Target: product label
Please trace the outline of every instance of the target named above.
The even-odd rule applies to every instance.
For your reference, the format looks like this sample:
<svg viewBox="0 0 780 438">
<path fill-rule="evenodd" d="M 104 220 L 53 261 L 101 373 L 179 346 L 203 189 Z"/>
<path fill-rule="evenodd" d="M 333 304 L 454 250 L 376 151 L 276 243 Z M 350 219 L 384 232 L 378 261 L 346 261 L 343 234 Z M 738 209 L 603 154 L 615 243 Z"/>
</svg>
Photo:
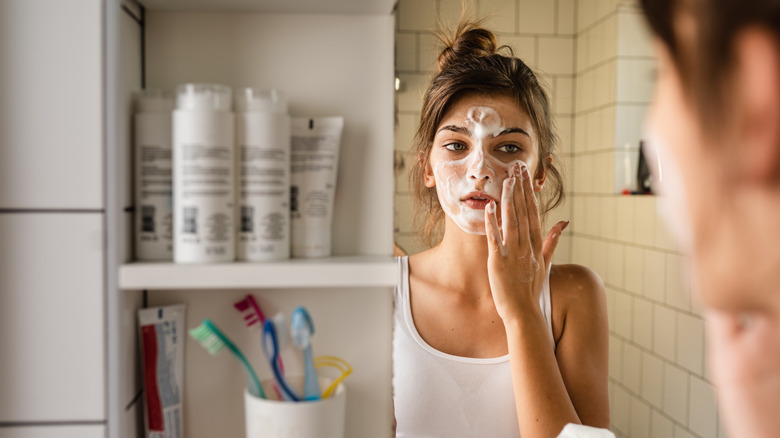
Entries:
<svg viewBox="0 0 780 438">
<path fill-rule="evenodd" d="M 331 253 L 331 232 L 340 143 L 343 118 L 334 117 L 315 119 L 294 119 L 291 154 L 292 252 L 293 257 L 317 257 L 326 256 Z"/>
<path fill-rule="evenodd" d="M 186 143 L 183 147 L 183 159 L 184 163 L 182 185 L 183 190 L 181 194 L 185 200 L 189 197 L 220 197 L 229 196 L 231 192 L 231 187 L 233 183 L 231 179 L 231 152 L 229 147 L 195 145 Z"/>
<path fill-rule="evenodd" d="M 289 207 L 288 196 L 287 151 L 280 149 L 268 149 L 245 145 L 240 147 L 240 195 L 242 200 L 241 213 L 241 241 L 246 242 L 253 242 L 260 239 L 267 240 L 281 240 L 286 238 L 288 223 L 283 219 L 282 212 L 287 211 Z"/>
<path fill-rule="evenodd" d="M 176 109 L 173 114 L 174 170 L 174 241 L 174 261 L 181 263 L 229 262 L 235 258 L 234 240 L 235 226 L 234 222 L 235 166 L 235 121 L 232 113 L 215 111 L 186 111 Z"/>
<path fill-rule="evenodd" d="M 291 166 L 295 207 L 293 217 L 299 217 L 303 215 L 307 217 L 328 217 L 331 199 L 335 187 L 335 174 L 337 166 L 338 139 L 333 136 L 316 136 L 294 137 L 292 144 Z M 307 190 L 302 192 L 300 182 L 303 178 L 315 184 L 307 184 Z"/>
<path fill-rule="evenodd" d="M 155 113 L 151 114 L 135 114 L 135 149 L 134 153 L 135 167 L 135 217 L 136 257 L 140 260 L 170 260 L 172 256 L 173 230 L 172 215 L 172 168 L 171 123 L 170 116 Z"/>
<path fill-rule="evenodd" d="M 237 154 L 238 184 L 238 197 L 240 201 L 240 213 L 237 255 L 240 260 L 257 261 L 288 258 L 290 254 L 290 121 L 288 115 L 257 112 L 246 112 L 237 117 L 237 135 L 239 147 Z"/>
<path fill-rule="evenodd" d="M 164 320 L 155 324 L 141 325 L 141 336 L 143 348 L 144 368 L 144 394 L 147 426 L 150 436 L 157 436 L 167 438 L 180 438 L 182 421 L 181 416 L 181 394 L 179 388 L 181 376 L 177 376 L 176 356 L 181 354 L 177 351 L 181 346 L 180 329 L 175 320 Z"/>
<path fill-rule="evenodd" d="M 220 210 L 205 211 L 195 205 L 185 205 L 190 201 L 203 202 L 204 199 L 229 200 L 232 192 L 231 150 L 227 147 L 186 144 L 182 147 L 184 164 L 182 171 L 183 175 L 181 192 L 183 206 L 181 218 L 182 222 L 183 240 L 190 243 L 200 243 L 201 239 L 208 244 L 228 242 L 231 238 L 232 228 L 232 217 Z M 224 255 L 228 248 L 221 246 L 207 246 L 204 251 L 209 255 Z M 225 207 L 232 208 L 233 203 L 226 200 Z"/>
</svg>

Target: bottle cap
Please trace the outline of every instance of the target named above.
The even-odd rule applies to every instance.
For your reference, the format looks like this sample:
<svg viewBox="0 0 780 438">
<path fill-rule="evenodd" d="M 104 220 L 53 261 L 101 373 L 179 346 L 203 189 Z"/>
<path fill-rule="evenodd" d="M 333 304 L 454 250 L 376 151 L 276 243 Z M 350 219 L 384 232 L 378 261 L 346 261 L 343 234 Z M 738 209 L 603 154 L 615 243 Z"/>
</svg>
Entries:
<svg viewBox="0 0 780 438">
<path fill-rule="evenodd" d="M 181 85 L 177 88 L 177 109 L 196 110 L 225 111 L 231 111 L 231 91 L 229 87 L 224 85 L 214 84 L 189 83 Z"/>
<path fill-rule="evenodd" d="M 135 112 L 139 113 L 148 112 L 169 112 L 173 110 L 175 106 L 175 102 L 173 97 L 171 94 L 158 89 L 151 89 L 134 93 L 135 108 Z"/>
<path fill-rule="evenodd" d="M 287 101 L 283 93 L 275 89 L 267 90 L 260 90 L 252 88 L 243 88 L 236 91 L 236 112 L 269 112 L 279 114 L 286 114 L 288 109 L 287 106 Z"/>
</svg>

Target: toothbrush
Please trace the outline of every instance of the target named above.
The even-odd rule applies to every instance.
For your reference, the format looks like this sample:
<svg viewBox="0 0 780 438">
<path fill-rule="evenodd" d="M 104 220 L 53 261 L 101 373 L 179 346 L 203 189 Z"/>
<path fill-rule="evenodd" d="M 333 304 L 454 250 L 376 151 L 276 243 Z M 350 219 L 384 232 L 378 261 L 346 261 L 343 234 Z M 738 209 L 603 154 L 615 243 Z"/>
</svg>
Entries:
<svg viewBox="0 0 780 438">
<path fill-rule="evenodd" d="M 262 398 L 267 398 L 257 376 L 246 358 L 234 343 L 218 329 L 216 325 L 207 318 L 197 327 L 189 331 L 189 335 L 196 340 L 207 350 L 210 355 L 216 356 L 226 345 L 243 366 L 248 378 L 249 384 L 249 390 L 252 395 Z"/>
<path fill-rule="evenodd" d="M 311 317 L 305 308 L 299 306 L 293 312 L 291 318 L 291 333 L 294 345 L 302 350 L 304 359 L 305 371 L 304 396 L 306 400 L 316 400 L 321 398 L 321 394 L 318 380 L 314 364 L 311 342 L 311 338 L 314 333 L 314 325 Z"/>
<path fill-rule="evenodd" d="M 261 327 L 264 325 L 266 318 L 264 314 L 254 298 L 251 294 L 247 294 L 243 300 L 234 303 L 234 307 L 240 312 L 241 312 L 248 327 L 252 326 L 259 323 Z"/>
<path fill-rule="evenodd" d="M 239 301 L 234 303 L 234 306 L 242 315 L 247 327 L 251 327 L 254 325 L 259 323 L 262 332 L 266 319 L 266 318 L 259 305 L 251 294 L 247 294 L 245 298 Z M 278 386 L 274 381 L 273 388 L 279 400 L 283 400 L 283 395 Z M 284 367 L 281 355 L 277 357 L 281 375 L 285 374 Z"/>
<path fill-rule="evenodd" d="M 286 399 L 293 401 L 300 401 L 301 397 L 296 394 L 291 388 L 287 382 L 284 376 L 280 371 L 278 358 L 281 347 L 286 343 L 284 338 L 286 330 L 277 330 L 277 327 L 285 327 L 284 314 L 279 313 L 272 319 L 265 320 L 263 335 L 263 349 L 269 361 L 275 377 L 276 381 L 281 388 Z"/>
</svg>

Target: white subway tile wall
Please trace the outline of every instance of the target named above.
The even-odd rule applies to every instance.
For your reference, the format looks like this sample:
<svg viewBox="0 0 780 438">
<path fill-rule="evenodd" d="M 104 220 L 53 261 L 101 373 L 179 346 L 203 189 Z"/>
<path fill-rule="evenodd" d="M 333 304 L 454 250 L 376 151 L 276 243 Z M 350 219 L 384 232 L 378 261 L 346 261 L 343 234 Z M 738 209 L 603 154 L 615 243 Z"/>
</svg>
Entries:
<svg viewBox="0 0 780 438">
<path fill-rule="evenodd" d="M 643 122 L 653 90 L 655 67 L 650 38 L 636 0 L 475 0 L 479 15 L 489 17 L 485 25 L 497 32 L 501 44 L 507 44 L 546 80 L 557 122 L 568 200 L 547 217 L 548 226 L 559 220 L 572 220 L 557 250 L 555 263 L 578 263 L 594 269 L 605 282 L 610 330 L 610 391 L 612 431 L 619 437 L 645 438 L 726 437 L 718 417 L 714 391 L 705 359 L 704 325 L 699 306 L 691 295 L 690 260 L 680 253 L 657 214 L 657 197 L 618 195 L 626 182 L 634 183 Z M 396 243 L 411 254 L 428 247 L 416 239 L 407 172 L 417 159 L 407 155 L 420 117 L 422 95 L 432 73 L 440 46 L 432 35 L 438 20 L 453 26 L 460 14 L 461 0 L 399 0 L 396 37 L 396 70 L 402 84 L 397 96 L 396 154 L 403 155 L 405 168 L 398 171 L 396 185 Z"/>
</svg>

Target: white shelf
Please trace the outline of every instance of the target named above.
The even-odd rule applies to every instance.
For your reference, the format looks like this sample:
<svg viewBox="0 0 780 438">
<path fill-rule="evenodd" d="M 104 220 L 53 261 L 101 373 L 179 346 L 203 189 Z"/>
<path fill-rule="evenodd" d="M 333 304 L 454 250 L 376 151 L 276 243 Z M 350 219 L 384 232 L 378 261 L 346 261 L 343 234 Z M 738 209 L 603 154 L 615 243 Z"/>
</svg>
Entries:
<svg viewBox="0 0 780 438">
<path fill-rule="evenodd" d="M 390 15 L 393 11 L 396 0 L 139 0 L 147 9 L 165 11 L 208 11 L 231 12 L 256 12 L 269 13 L 344 14 L 348 15 L 357 14 Z"/>
<path fill-rule="evenodd" d="M 260 263 L 239 262 L 218 264 L 178 264 L 166 262 L 137 262 L 121 265 L 119 275 L 119 288 L 127 290 L 202 289 L 314 288 L 343 287 L 388 287 L 395 286 L 399 277 L 396 259 L 388 256 L 355 256 L 315 259 L 297 259 Z"/>
</svg>

